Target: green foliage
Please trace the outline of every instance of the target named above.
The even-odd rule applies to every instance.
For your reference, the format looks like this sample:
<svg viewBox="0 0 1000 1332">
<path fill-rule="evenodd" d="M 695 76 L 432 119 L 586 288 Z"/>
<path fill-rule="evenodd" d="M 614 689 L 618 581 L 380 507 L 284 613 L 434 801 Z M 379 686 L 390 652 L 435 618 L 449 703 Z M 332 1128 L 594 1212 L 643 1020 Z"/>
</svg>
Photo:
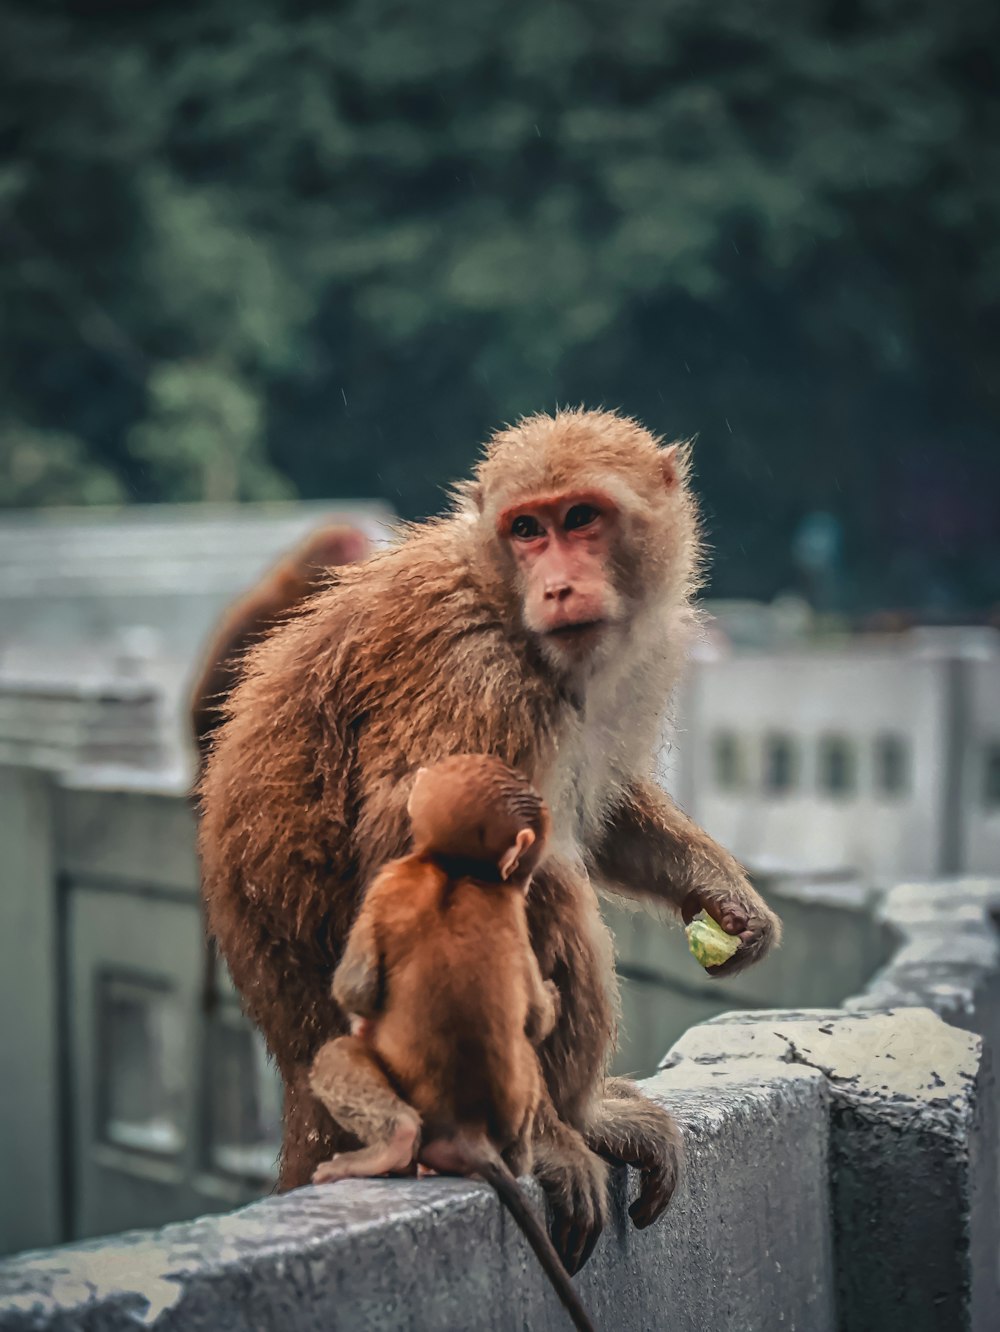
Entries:
<svg viewBox="0 0 1000 1332">
<path fill-rule="evenodd" d="M 158 365 L 150 374 L 148 385 L 149 402 L 146 417 L 129 432 L 129 451 L 149 469 L 159 490 L 177 500 L 202 500 L 218 502 L 289 498 L 291 489 L 287 481 L 262 459 L 262 410 L 257 396 L 235 376 L 208 362 Z"/>
<path fill-rule="evenodd" d="M 0 507 L 36 507 L 50 505 L 118 504 L 124 497 L 120 483 L 112 473 L 89 457 L 87 448 L 80 440 L 59 431 L 38 430 L 19 422 L 0 423 Z"/>
<path fill-rule="evenodd" d="M 0 134 L 10 149 L 0 170 L 0 226 L 9 258 L 0 272 L 0 401 L 9 420 L 82 442 L 86 460 L 136 498 L 382 494 L 408 515 L 432 509 L 488 429 L 518 413 L 567 401 L 620 404 L 666 434 L 700 433 L 697 464 L 712 515 L 717 592 L 770 594 L 796 579 L 793 539 L 804 512 L 829 510 L 844 524 L 849 578 L 838 595 L 855 600 L 983 600 L 1000 566 L 1000 348 L 1000 9 L 984 0 L 944 8 L 933 0 L 834 0 L 808 4 L 634 0 L 622 10 L 594 0 L 436 0 L 430 7 L 357 0 L 326 7 L 271 0 L 203 0 L 198 6 L 9 0 L 0 13 Z"/>
</svg>

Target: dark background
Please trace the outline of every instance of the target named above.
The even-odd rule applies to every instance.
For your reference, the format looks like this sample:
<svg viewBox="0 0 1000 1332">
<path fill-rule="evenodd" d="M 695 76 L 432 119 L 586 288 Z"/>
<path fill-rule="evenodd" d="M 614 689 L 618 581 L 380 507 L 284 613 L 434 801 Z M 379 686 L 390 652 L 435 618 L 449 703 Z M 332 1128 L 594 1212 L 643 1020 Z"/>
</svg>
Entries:
<svg viewBox="0 0 1000 1332">
<path fill-rule="evenodd" d="M 381 495 L 408 517 L 439 508 L 443 484 L 468 470 L 478 444 L 497 423 L 560 403 L 620 406 L 666 436 L 692 435 L 715 548 L 713 595 L 766 597 L 796 588 L 827 609 L 908 608 L 929 619 L 982 617 L 1000 597 L 1000 12 L 997 0 L 624 0 L 436 0 L 429 5 L 350 0 L 321 5 L 265 0 L 73 3 L 3 0 L 0 16 L 0 505 Z"/>
</svg>

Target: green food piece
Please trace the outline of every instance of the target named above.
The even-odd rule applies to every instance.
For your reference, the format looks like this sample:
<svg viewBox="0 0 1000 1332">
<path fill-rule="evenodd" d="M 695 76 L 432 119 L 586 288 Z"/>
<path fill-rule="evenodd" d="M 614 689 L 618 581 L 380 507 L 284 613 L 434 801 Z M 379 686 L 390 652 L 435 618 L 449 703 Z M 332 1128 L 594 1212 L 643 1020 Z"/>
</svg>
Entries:
<svg viewBox="0 0 1000 1332">
<path fill-rule="evenodd" d="M 685 929 L 689 950 L 695 959 L 705 968 L 721 965 L 732 957 L 741 945 L 738 938 L 728 933 L 712 918 L 704 912 L 700 912 Z"/>
</svg>

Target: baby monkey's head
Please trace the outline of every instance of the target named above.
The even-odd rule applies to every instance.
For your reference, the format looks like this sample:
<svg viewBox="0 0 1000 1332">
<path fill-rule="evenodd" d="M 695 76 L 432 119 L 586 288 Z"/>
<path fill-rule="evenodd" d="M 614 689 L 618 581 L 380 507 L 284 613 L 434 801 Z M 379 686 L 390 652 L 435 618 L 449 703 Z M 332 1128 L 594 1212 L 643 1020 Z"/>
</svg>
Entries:
<svg viewBox="0 0 1000 1332">
<path fill-rule="evenodd" d="M 481 754 L 456 755 L 418 770 L 408 804 L 415 851 L 492 868 L 485 876 L 526 883 L 542 857 L 550 819 L 543 800 L 523 775 L 492 756 Z"/>
</svg>

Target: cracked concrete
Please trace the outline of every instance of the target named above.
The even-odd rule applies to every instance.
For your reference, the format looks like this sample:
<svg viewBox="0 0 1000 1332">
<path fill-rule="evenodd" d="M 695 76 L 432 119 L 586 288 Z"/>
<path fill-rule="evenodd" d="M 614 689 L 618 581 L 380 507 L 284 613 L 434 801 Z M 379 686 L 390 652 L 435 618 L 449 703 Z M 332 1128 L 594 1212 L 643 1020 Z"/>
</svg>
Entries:
<svg viewBox="0 0 1000 1332">
<path fill-rule="evenodd" d="M 521 1236 L 486 1186 L 458 1180 L 353 1181 L 325 1188 L 307 1188 L 224 1216 L 0 1262 L 0 1328 L 9 1332 L 134 1332 L 137 1325 L 172 1332 L 471 1332 L 560 1329 L 569 1324 Z M 688 1159 L 684 1180 L 665 1218 L 644 1232 L 635 1231 L 624 1214 L 635 1178 L 616 1172 L 612 1222 L 576 1284 L 597 1326 L 609 1332 L 693 1332 L 780 1328 L 793 1332 L 835 1332 L 832 1234 L 826 1200 L 828 1095 L 822 1076 L 810 1069 L 764 1061 L 717 1070 L 692 1066 L 690 1079 L 675 1081 L 667 1097 L 684 1133 Z"/>
<path fill-rule="evenodd" d="M 771 1066 L 778 1060 L 819 1070 L 830 1088 L 831 1196 L 838 1286 L 839 1326 L 847 1332 L 956 1332 L 994 1332 L 1000 1321 L 997 1128 L 995 1115 L 997 1091 L 990 1060 L 979 1037 L 946 1024 L 927 1008 L 888 1012 L 772 1011 L 723 1015 L 687 1033 L 672 1049 L 653 1085 L 663 1088 L 726 1051 L 728 1068 Z"/>
</svg>

